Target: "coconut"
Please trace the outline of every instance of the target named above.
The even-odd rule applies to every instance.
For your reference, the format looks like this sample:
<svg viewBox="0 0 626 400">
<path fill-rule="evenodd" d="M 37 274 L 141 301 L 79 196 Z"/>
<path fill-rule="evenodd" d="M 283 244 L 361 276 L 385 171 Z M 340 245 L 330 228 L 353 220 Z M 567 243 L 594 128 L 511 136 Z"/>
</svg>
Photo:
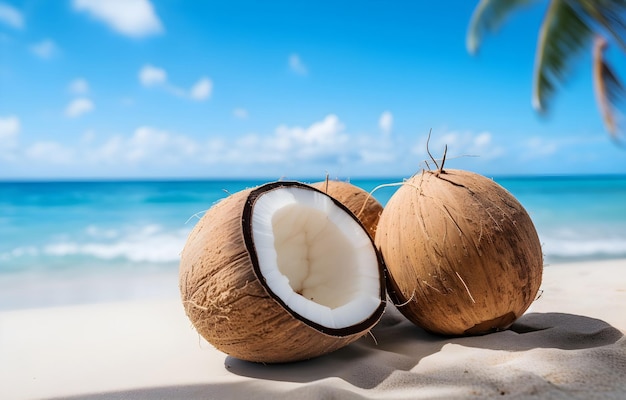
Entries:
<svg viewBox="0 0 626 400">
<path fill-rule="evenodd" d="M 352 213 L 340 203 L 322 192 L 302 183 L 282 181 L 270 183 L 233 194 L 213 206 L 198 222 L 190 234 L 181 255 L 180 274 L 180 291 L 187 315 L 200 335 L 219 350 L 239 359 L 267 363 L 286 362 L 307 359 L 331 352 L 356 340 L 368 332 L 379 320 L 385 308 L 385 287 L 383 262 L 366 230 Z"/>
<path fill-rule="evenodd" d="M 310 185 L 333 197 L 347 207 L 352 213 L 356 215 L 365 227 L 372 238 L 375 238 L 376 229 L 383 207 L 373 196 L 363 189 L 348 182 L 333 180 L 325 180 L 327 181 L 317 182 Z"/>
<path fill-rule="evenodd" d="M 379 221 L 375 242 L 382 254 L 388 271 L 388 294 L 399 310 L 412 322 L 431 332 L 447 335 L 463 335 L 482 334 L 507 328 L 524 313 L 536 297 L 541 283 L 543 264 L 541 245 L 531 218 L 520 203 L 507 191 L 492 180 L 472 172 L 441 169 L 437 172 L 425 171 L 410 178 L 394 194 L 387 203 Z"/>
</svg>

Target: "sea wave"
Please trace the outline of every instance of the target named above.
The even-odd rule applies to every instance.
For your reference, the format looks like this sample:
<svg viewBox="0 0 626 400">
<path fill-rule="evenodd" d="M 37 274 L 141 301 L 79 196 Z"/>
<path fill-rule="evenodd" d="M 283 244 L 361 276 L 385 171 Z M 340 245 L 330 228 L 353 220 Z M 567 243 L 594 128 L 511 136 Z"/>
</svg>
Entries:
<svg viewBox="0 0 626 400">
<path fill-rule="evenodd" d="M 157 225 L 147 225 L 136 232 L 128 233 L 120 237 L 116 232 L 108 230 L 101 232 L 105 237 L 117 237 L 112 241 L 90 241 L 86 242 L 66 241 L 46 245 L 43 249 L 43 253 L 49 256 L 65 256 L 78 255 L 89 256 L 105 260 L 121 258 L 134 262 L 171 262 L 178 261 L 187 236 L 187 230 L 169 231 Z M 91 234 L 95 233 L 92 227 Z"/>
<path fill-rule="evenodd" d="M 612 236 L 610 237 L 577 238 L 569 237 L 565 238 L 561 237 L 545 237 L 542 239 L 543 243 L 543 251 L 547 259 L 592 259 L 613 258 L 626 257 L 626 237 L 618 237 Z"/>
<path fill-rule="evenodd" d="M 37 244 L 19 244 L 0 252 L 0 269 L 12 269 L 30 265 L 61 265 L 82 264 L 90 259 L 105 262 L 120 261 L 134 263 L 174 263 L 180 261 L 180 255 L 192 225 L 181 228 L 168 228 L 158 224 L 149 224 L 140 226 L 110 227 L 91 225 L 81 231 L 50 239 L 45 243 Z M 602 236 L 577 232 L 552 231 L 547 234 L 540 235 L 544 255 L 547 262 L 560 261 L 568 261 L 613 258 L 626 258 L 626 234 L 614 233 Z"/>
<path fill-rule="evenodd" d="M 11 249 L 11 250 L 0 253 L 0 261 L 6 262 L 17 258 L 37 256 L 39 253 L 39 249 L 35 246 L 19 246 Z"/>
<path fill-rule="evenodd" d="M 94 258 L 105 261 L 116 260 L 124 260 L 135 263 L 143 262 L 156 263 L 169 263 L 178 261 L 188 234 L 188 229 L 179 229 L 169 230 L 159 225 L 151 224 L 139 227 L 127 227 L 123 229 L 114 229 L 89 226 L 79 234 L 67 235 L 62 239 L 56 239 L 39 246 L 18 246 L 0 254 L 0 262 L 9 263 L 33 258 L 46 259 L 78 256 Z"/>
</svg>

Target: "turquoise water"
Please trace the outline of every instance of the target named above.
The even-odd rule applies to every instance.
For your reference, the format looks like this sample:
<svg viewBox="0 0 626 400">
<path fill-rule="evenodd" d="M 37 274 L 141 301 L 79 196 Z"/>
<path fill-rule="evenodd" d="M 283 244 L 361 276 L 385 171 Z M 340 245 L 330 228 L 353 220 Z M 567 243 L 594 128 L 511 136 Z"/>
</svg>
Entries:
<svg viewBox="0 0 626 400">
<path fill-rule="evenodd" d="M 179 255 L 188 233 L 205 210 L 226 195 L 264 182 L 242 181 L 133 181 L 67 182 L 0 182 L 0 308 L 63 304 L 87 301 L 135 298 L 177 294 L 176 282 L 172 278 L 176 273 Z M 524 205 L 534 222 L 542 242 L 546 263 L 587 259 L 626 258 L 626 176 L 606 177 L 554 177 L 498 178 L 494 179 L 511 192 Z M 402 179 L 353 179 L 353 183 L 369 191 L 383 183 L 398 182 Z M 383 188 L 373 194 L 384 205 L 397 188 Z"/>
<path fill-rule="evenodd" d="M 601 177 L 556 177 L 504 179 L 495 180 L 516 196 L 529 213 L 534 222 L 542 242 L 546 262 L 569 261 L 583 259 L 626 258 L 626 176 Z"/>
</svg>

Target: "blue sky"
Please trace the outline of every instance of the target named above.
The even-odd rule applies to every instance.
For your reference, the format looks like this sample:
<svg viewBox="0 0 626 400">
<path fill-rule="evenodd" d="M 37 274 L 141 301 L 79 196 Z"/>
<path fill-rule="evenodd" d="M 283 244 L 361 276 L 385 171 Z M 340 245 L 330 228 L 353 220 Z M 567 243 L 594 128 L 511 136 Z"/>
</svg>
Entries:
<svg viewBox="0 0 626 400">
<path fill-rule="evenodd" d="M 514 15 L 497 34 L 487 36 L 478 55 L 470 56 L 465 47 L 465 35 L 475 2 L 329 1 L 302 2 L 122 0 L 13 1 L 0 0 L 0 179 L 53 178 L 320 177 L 409 176 L 425 166 L 427 134 L 432 128 L 431 151 L 438 156 L 448 144 L 448 167 L 468 169 L 488 175 L 626 173 L 626 150 L 615 145 L 604 131 L 594 100 L 589 55 L 582 55 L 569 84 L 559 91 L 548 116 L 538 116 L 531 108 L 530 98 L 536 36 L 545 7 L 543 1 Z M 626 76 L 624 54 L 611 54 L 621 75 Z"/>
</svg>

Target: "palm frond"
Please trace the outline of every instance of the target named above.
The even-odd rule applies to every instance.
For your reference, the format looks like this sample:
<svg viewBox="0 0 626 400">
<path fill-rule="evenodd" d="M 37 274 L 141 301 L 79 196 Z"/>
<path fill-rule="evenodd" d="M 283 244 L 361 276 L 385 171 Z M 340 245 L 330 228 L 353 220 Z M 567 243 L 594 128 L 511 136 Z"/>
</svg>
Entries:
<svg viewBox="0 0 626 400">
<path fill-rule="evenodd" d="M 582 15 L 587 17 L 595 30 L 601 30 L 611 35 L 612 39 L 619 44 L 623 51 L 626 51 L 626 1 L 622 0 L 577 0 L 571 2 L 572 6 L 576 8 Z"/>
<path fill-rule="evenodd" d="M 468 29 L 466 40 L 466 45 L 468 52 L 472 54 L 476 53 L 481 43 L 483 35 L 487 32 L 493 33 L 497 31 L 506 18 L 514 11 L 520 7 L 536 1 L 537 0 L 480 0 L 473 12 Z"/>
<path fill-rule="evenodd" d="M 549 7 L 543 20 L 539 35 L 534 70 L 532 104 L 537 111 L 546 111 L 550 100 L 553 96 L 557 87 L 565 82 L 570 72 L 571 62 L 588 44 L 592 35 L 591 29 L 570 4 L 568 0 L 551 0 Z"/>
<path fill-rule="evenodd" d="M 615 111 L 618 102 L 622 100 L 626 94 L 626 89 L 622 83 L 608 63 L 605 57 L 605 52 L 608 45 L 605 38 L 598 36 L 594 42 L 593 55 L 593 80 L 597 101 L 606 129 L 613 138 L 617 140 L 618 128 L 615 116 Z"/>
</svg>

